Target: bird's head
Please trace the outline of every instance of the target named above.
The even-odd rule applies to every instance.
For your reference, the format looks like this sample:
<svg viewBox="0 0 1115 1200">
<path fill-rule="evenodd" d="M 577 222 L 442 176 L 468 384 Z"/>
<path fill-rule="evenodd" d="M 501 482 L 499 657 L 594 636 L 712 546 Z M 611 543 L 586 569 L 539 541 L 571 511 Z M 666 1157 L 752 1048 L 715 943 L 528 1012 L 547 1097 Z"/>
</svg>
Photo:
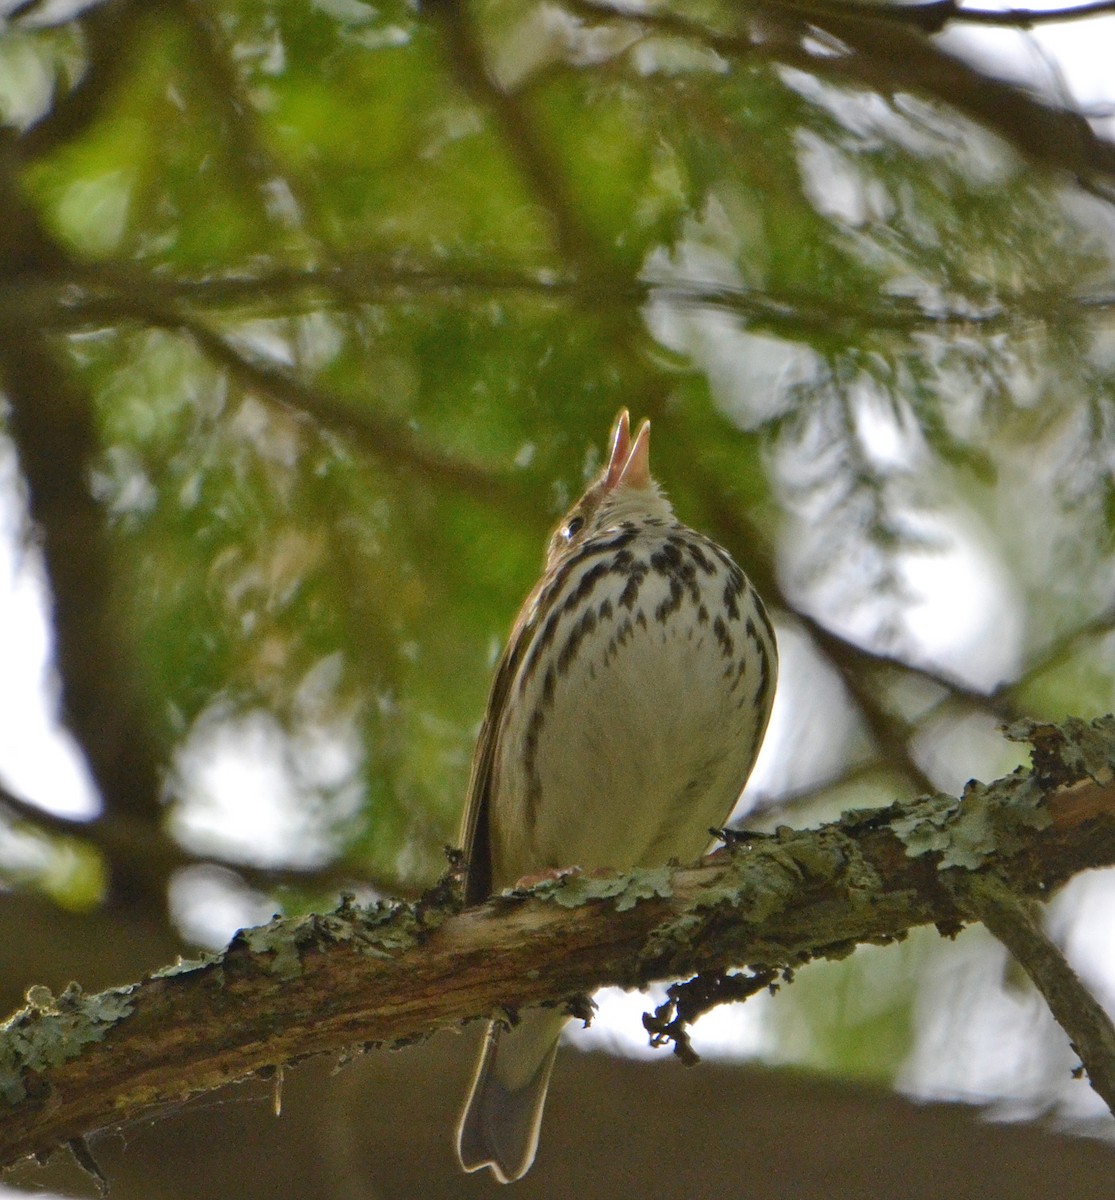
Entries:
<svg viewBox="0 0 1115 1200">
<path fill-rule="evenodd" d="M 612 424 L 609 459 L 597 477 L 565 515 L 552 534 L 547 549 L 546 566 L 550 567 L 588 539 L 599 533 L 631 520 L 640 521 L 652 516 L 668 521 L 672 516 L 672 507 L 650 472 L 649 457 L 650 422 L 644 419 L 635 437 L 631 439 L 629 411 L 623 408 Z"/>
</svg>

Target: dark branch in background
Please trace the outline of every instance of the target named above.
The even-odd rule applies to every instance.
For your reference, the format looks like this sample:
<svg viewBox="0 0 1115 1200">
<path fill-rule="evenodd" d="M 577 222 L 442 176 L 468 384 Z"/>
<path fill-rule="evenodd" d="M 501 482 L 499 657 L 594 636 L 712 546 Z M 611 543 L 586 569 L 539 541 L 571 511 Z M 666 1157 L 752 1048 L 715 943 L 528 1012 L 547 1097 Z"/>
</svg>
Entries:
<svg viewBox="0 0 1115 1200">
<path fill-rule="evenodd" d="M 598 282 L 605 294 L 630 285 L 630 274 L 617 257 L 615 245 L 608 245 L 584 219 L 577 194 L 569 184 L 568 170 L 553 151 L 554 136 L 545 132 L 531 110 L 529 89 L 503 88 L 489 71 L 480 32 L 465 0 L 435 0 L 428 9 L 440 23 L 450 67 L 459 85 L 490 115 L 503 138 L 505 149 L 529 192 L 553 224 L 555 247 L 566 276 L 571 264 L 575 273 Z M 630 361 L 650 377 L 638 341 L 643 335 L 643 322 L 632 306 L 600 304 L 596 294 L 587 299 L 599 315 L 601 342 L 631 347 Z M 646 394 L 649 408 L 661 380 L 653 376 Z"/>
<path fill-rule="evenodd" d="M 915 728 L 884 703 L 885 692 L 864 668 L 865 661 L 848 641 L 834 634 L 812 618 L 804 618 L 795 613 L 802 622 L 823 660 L 833 668 L 849 693 L 865 723 L 870 736 L 886 761 L 899 769 L 907 776 L 915 790 L 925 793 L 935 791 L 935 783 L 914 757 L 911 742 Z"/>
<path fill-rule="evenodd" d="M 240 386 L 284 406 L 294 416 L 313 418 L 321 427 L 347 437 L 385 465 L 413 470 L 432 482 L 453 487 L 474 498 L 512 500 L 521 498 L 521 490 L 510 473 L 438 451 L 397 421 L 381 416 L 365 405 L 308 382 L 286 368 L 257 357 L 182 308 L 160 305 L 149 297 L 128 299 L 122 296 L 107 300 L 91 301 L 85 309 L 86 318 L 96 316 L 103 323 L 127 323 L 179 332 L 191 338 L 208 361 L 228 371 Z"/>
<path fill-rule="evenodd" d="M 416 895 L 419 890 L 403 878 L 371 878 L 366 862 L 349 866 L 342 861 L 319 867 L 254 866 L 193 853 L 181 845 L 163 826 L 154 827 L 144 820 L 113 812 L 85 821 L 48 812 L 20 797 L 0 783 L 0 818 L 13 831 L 82 843 L 100 853 L 111 866 L 142 885 L 142 891 L 162 904 L 167 881 L 179 870 L 197 867 L 211 867 L 235 873 L 247 885 L 267 892 L 286 887 L 330 889 L 337 893 L 359 887 L 368 888 L 378 894 L 404 897 Z"/>
<path fill-rule="evenodd" d="M 939 49 L 921 34 L 875 18 L 841 17 L 834 14 L 817 22 L 856 53 L 849 57 L 836 59 L 835 75 L 846 65 L 850 78 L 892 90 L 919 90 L 990 129 L 1034 163 L 1069 172 L 1083 184 L 1102 185 L 1108 197 L 1115 186 L 1115 147 L 1100 138 L 1080 113 L 1050 107 L 1008 83 L 989 77 Z"/>
<path fill-rule="evenodd" d="M 841 15 L 850 11 L 857 15 L 883 19 L 910 26 L 927 33 L 941 32 L 946 25 L 955 23 L 1023 29 L 1039 25 L 1087 19 L 1115 11 L 1115 0 L 1094 0 L 1090 3 L 1045 10 L 1017 7 L 1002 9 L 981 9 L 951 0 L 927 0 L 923 2 L 880 5 L 849 0 L 840 0 L 836 3 L 826 3 L 822 0 L 804 0 L 793 5 L 806 13 Z"/>
<path fill-rule="evenodd" d="M 1000 721 L 1018 720 L 1025 715 L 1016 698 L 1018 693 L 1044 672 L 1064 662 L 1088 640 L 1115 632 L 1115 609 L 1109 608 L 1094 618 L 1058 637 L 1028 664 L 1025 674 L 1019 679 L 1005 682 L 990 691 L 982 691 L 949 676 L 858 645 L 836 641 L 827 649 L 830 656 L 839 658 L 848 657 L 855 663 L 919 678 L 941 689 L 942 696 L 919 714 L 915 730 L 923 727 L 949 705 L 967 709 Z M 854 762 L 831 776 L 770 798 L 757 798 L 755 813 L 745 818 L 749 824 L 767 808 L 776 805 L 779 819 L 793 821 L 794 810 L 810 811 L 818 796 L 863 781 L 884 770 L 894 770 L 895 763 L 877 746 L 878 753 Z M 798 620 L 815 625 L 812 618 L 794 613 Z"/>
<path fill-rule="evenodd" d="M 746 320 L 750 329 L 796 340 L 844 338 L 851 341 L 870 333 L 909 335 L 931 331 L 966 330 L 989 333 L 1055 325 L 1115 310 L 1115 295 L 1022 292 L 982 302 L 957 295 L 949 305 L 893 295 L 876 305 L 858 303 L 852 298 L 785 290 L 776 292 L 695 280 L 618 277 L 615 273 L 579 274 L 482 266 L 469 261 L 429 263 L 349 259 L 345 262 L 308 268 L 277 268 L 250 274 L 226 274 L 195 278 L 150 273 L 127 263 L 69 264 L 63 274 L 33 270 L 19 278 L 18 288 L 0 281 L 0 317 L 31 306 L 45 324 L 64 332 L 111 320 L 117 311 L 141 321 L 143 305 L 150 305 L 156 316 L 172 304 L 193 315 L 231 309 L 235 315 L 288 317 L 325 308 L 341 311 L 429 296 L 468 304 L 473 297 L 517 293 L 553 303 L 570 303 L 606 314 L 623 305 L 634 313 L 647 303 L 726 312 Z"/>
<path fill-rule="evenodd" d="M 271 224 L 271 212 L 266 196 L 279 173 L 257 129 L 255 108 L 245 91 L 241 74 L 236 68 L 215 15 L 208 6 L 192 0 L 172 0 L 175 14 L 186 30 L 203 79 L 206 93 L 210 96 L 221 125 L 224 144 L 221 149 L 239 176 L 239 191 L 256 199 L 260 217 Z"/>
<path fill-rule="evenodd" d="M 164 907 L 166 878 L 155 869 L 168 842 L 160 800 L 162 751 L 154 738 L 149 698 L 142 689 L 120 626 L 120 597 L 114 592 L 112 552 L 103 510 L 92 498 L 89 479 L 101 452 L 92 399 L 66 370 L 59 346 L 48 337 L 53 322 L 25 284 L 38 278 L 63 280 L 76 269 L 66 253 L 41 226 L 18 184 L 19 168 L 81 138 L 103 116 L 145 45 L 146 26 L 166 11 L 160 0 L 108 0 L 86 7 L 76 19 L 86 51 L 85 72 L 70 91 L 59 96 L 44 117 L 5 147 L 0 177 L 4 221 L 0 241 L 0 279 L 8 293 L 0 313 L 0 374 L 11 408 L 9 427 L 27 486 L 32 532 L 41 547 L 51 588 L 55 658 L 60 678 L 63 716 L 85 757 L 102 798 L 105 814 L 95 822 L 109 870 L 109 901 L 159 913 Z M 90 841 L 88 830 L 43 813 L 14 796 L 5 795 L 5 815 L 49 835 L 71 835 Z M 115 845 L 121 830 L 128 830 L 128 847 Z"/>
<path fill-rule="evenodd" d="M 92 496 L 89 479 L 101 451 L 91 398 L 65 370 L 47 334 L 36 324 L 34 307 L 23 316 L 11 311 L 0 325 L 0 376 L 10 408 L 8 426 L 26 485 L 33 534 L 40 546 L 52 589 L 55 657 L 61 679 L 63 716 L 84 754 L 106 809 L 152 829 L 162 823 L 160 753 L 153 737 L 149 700 L 140 684 L 120 628 L 119 597 L 114 590 L 112 552 L 103 512 Z M 40 269 L 66 270 L 66 256 L 44 231 L 17 184 L 16 154 L 5 140 L 0 157 L 0 277 L 19 277 L 29 260 Z M 112 864 L 110 901 L 161 906 L 164 896 L 151 893 L 145 873 L 134 873 L 126 863 Z"/>
<path fill-rule="evenodd" d="M 489 70 L 482 43 L 467 4 L 462 0 L 431 0 L 424 10 L 436 20 L 443 34 L 446 57 L 451 74 L 459 86 L 477 105 L 490 114 L 503 138 L 504 146 L 526 185 L 552 222 L 557 253 L 564 262 L 586 266 L 600 258 L 600 249 L 581 218 L 574 194 L 570 191 L 566 174 L 554 158 L 544 138 L 539 137 L 533 121 L 523 105 L 521 97 L 500 87 Z"/>
<path fill-rule="evenodd" d="M 1082 114 L 1048 106 L 1021 89 L 984 74 L 940 49 L 918 28 L 903 28 L 901 13 L 906 6 L 799 3 L 794 0 L 766 0 L 761 4 L 740 4 L 741 20 L 759 19 L 758 32 L 724 32 L 677 14 L 631 12 L 591 0 L 567 0 L 566 7 L 588 19 L 619 21 L 674 36 L 688 37 L 727 57 L 748 61 L 757 55 L 825 78 L 866 85 L 882 93 L 918 92 L 939 101 L 992 130 L 1032 161 L 1066 171 L 1085 183 L 1102 184 L 1106 194 L 1115 188 L 1115 146 L 1097 136 Z M 806 44 L 820 29 L 846 48 L 846 53 L 812 53 Z M 912 26 L 941 21 L 941 13 L 928 14 L 929 6 L 913 5 Z"/>
<path fill-rule="evenodd" d="M 331 245 L 330 224 L 321 213 L 312 188 L 304 188 L 274 155 L 260 126 L 258 110 L 251 97 L 231 46 L 211 5 L 203 0 L 162 0 L 172 6 L 179 20 L 184 26 L 207 80 L 207 90 L 222 121 L 226 143 L 224 151 L 235 169 L 242 171 L 246 191 L 257 198 L 262 219 L 277 231 L 293 226 L 306 226 L 319 248 Z M 290 211 L 292 205 L 280 195 L 285 190 L 297 211 Z"/>
<path fill-rule="evenodd" d="M 86 59 L 85 69 L 81 77 L 69 91 L 58 96 L 42 119 L 25 131 L 19 139 L 19 152 L 26 161 L 38 159 L 82 136 L 103 114 L 114 93 L 134 68 L 136 55 L 144 45 L 144 26 L 163 9 L 162 0 L 104 0 L 87 7 L 75 20 L 82 33 Z"/>
<path fill-rule="evenodd" d="M 110 1124 L 127 1123 L 187 1096 L 316 1053 L 337 1052 L 353 1045 L 402 1043 L 467 1020 L 543 1002 L 565 1003 L 600 984 L 635 986 L 696 971 L 706 978 L 681 1000 L 698 1012 L 717 997 L 754 989 L 816 957 L 844 958 L 858 942 L 886 943 L 925 923 L 954 934 L 988 894 L 975 879 L 1001 881 L 1014 897 L 1043 897 L 1078 871 L 1115 862 L 1115 717 L 1010 731 L 1034 743 L 1034 766 L 989 785 L 971 783 L 959 800 L 942 796 L 850 815 L 817 830 L 790 831 L 710 857 L 693 867 L 570 876 L 461 912 L 448 880 L 419 902 L 361 909 L 345 902 L 335 913 L 284 920 L 240 933 L 220 957 L 169 969 L 132 986 L 88 996 L 75 986 L 55 998 L 43 986 L 29 989 L 28 1004 L 0 1030 L 0 1164 L 44 1152 Z M 1094 1080 L 1112 1069 L 1111 1048 L 1073 1034 Z M 1034 977 L 1049 977 L 1029 944 L 1004 934 Z M 1083 1012 L 1079 985 L 1057 970 L 1058 988 L 1073 993 L 1069 1009 Z M 669 1039 L 684 1042 L 684 1021 L 659 1013 Z M 730 965 L 751 964 L 751 977 L 714 982 Z"/>
<path fill-rule="evenodd" d="M 152 829 L 162 822 L 160 752 L 152 735 L 149 707 L 119 628 L 119 610 L 110 568 L 111 556 L 103 512 L 91 495 L 88 480 L 100 449 L 92 421 L 91 401 L 60 368 L 51 350 L 32 329 L 22 336 L 0 337 L 0 372 L 11 407 L 10 428 L 29 493 L 29 506 L 51 582 L 55 655 L 62 683 L 63 714 L 88 762 L 106 808 Z M 144 903 L 159 902 L 140 882 L 113 876 L 115 900 Z"/>
</svg>

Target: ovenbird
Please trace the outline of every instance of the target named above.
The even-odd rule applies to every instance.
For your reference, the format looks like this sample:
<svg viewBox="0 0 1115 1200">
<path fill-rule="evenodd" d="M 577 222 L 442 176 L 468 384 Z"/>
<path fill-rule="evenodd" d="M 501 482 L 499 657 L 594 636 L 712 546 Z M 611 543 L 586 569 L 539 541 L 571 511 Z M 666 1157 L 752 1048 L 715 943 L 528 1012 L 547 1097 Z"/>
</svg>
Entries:
<svg viewBox="0 0 1115 1200">
<path fill-rule="evenodd" d="M 529 875 L 566 868 L 621 870 L 697 858 L 709 845 L 709 829 L 726 821 L 755 762 L 771 709 L 777 670 L 775 636 L 759 596 L 725 549 L 679 522 L 649 469 L 649 421 L 631 439 L 628 413 L 622 410 L 613 425 L 608 463 L 553 532 L 541 576 L 515 620 L 495 675 L 473 762 L 462 836 L 466 859 L 465 902 L 473 904 Z M 492 1021 L 458 1129 L 457 1154 L 466 1172 L 488 1166 L 502 1183 L 519 1179 L 534 1161 L 545 1094 L 566 1014 L 554 1008 L 525 1011 L 512 1030 Z"/>
</svg>

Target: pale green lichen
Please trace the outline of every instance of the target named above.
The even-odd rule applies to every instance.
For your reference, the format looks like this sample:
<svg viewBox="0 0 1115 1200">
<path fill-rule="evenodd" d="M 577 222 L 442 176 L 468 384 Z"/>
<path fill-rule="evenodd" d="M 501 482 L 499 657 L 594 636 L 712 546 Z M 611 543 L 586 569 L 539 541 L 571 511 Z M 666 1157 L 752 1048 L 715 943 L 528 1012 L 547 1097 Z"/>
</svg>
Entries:
<svg viewBox="0 0 1115 1200">
<path fill-rule="evenodd" d="M 641 966 L 656 964 L 680 950 L 685 950 L 692 946 L 695 935 L 699 935 L 705 924 L 704 918 L 693 912 L 683 912 L 656 926 L 648 936 L 639 956 Z"/>
<path fill-rule="evenodd" d="M 362 954 L 377 958 L 394 958 L 418 946 L 426 936 L 444 920 L 448 913 L 433 907 L 410 904 L 380 902 L 372 907 L 363 910 L 358 914 L 353 927 L 357 947 Z"/>
<path fill-rule="evenodd" d="M 1042 788 L 1033 774 L 1020 768 L 1013 774 L 988 785 L 973 780 L 968 784 L 959 800 L 941 795 L 926 797 L 907 806 L 902 816 L 891 820 L 890 828 L 904 845 L 908 856 L 917 857 L 929 853 L 940 854 L 939 870 L 955 867 L 970 870 L 979 869 L 992 855 L 1010 855 L 1021 849 L 1032 831 L 1047 828 L 1051 822 Z"/>
<path fill-rule="evenodd" d="M 713 887 L 704 890 L 697 903 L 700 908 L 728 905 L 740 910 L 743 917 L 750 924 L 761 924 L 783 910 L 807 874 L 812 873 L 803 857 L 806 852 L 800 842 L 800 835 L 781 827 L 774 838 L 746 850 L 733 852 L 729 867 Z"/>
<path fill-rule="evenodd" d="M 921 798 L 907 805 L 903 816 L 893 819 L 890 823 L 890 829 L 906 847 L 907 856 L 916 857 L 926 853 L 943 852 L 948 849 L 950 838 L 949 826 L 959 806 L 959 801 L 949 796 L 940 794 Z"/>
<path fill-rule="evenodd" d="M 33 985 L 27 989 L 26 998 L 29 1007 L 40 1012 L 46 1012 L 53 1008 L 56 1000 L 49 988 L 43 985 Z"/>
<path fill-rule="evenodd" d="M 303 956 L 309 950 L 325 950 L 332 945 L 350 944 L 361 954 L 376 958 L 391 959 L 416 947 L 454 911 L 452 907 L 423 898 L 414 903 L 379 902 L 369 907 L 361 907 L 346 896 L 334 912 L 291 918 L 277 918 L 265 925 L 239 931 L 238 938 L 254 955 L 269 956 L 268 970 L 283 980 L 297 979 L 303 972 Z"/>
<path fill-rule="evenodd" d="M 628 911 L 641 901 L 656 898 L 668 898 L 672 892 L 672 867 L 666 866 L 637 869 L 627 874 L 607 873 L 571 873 L 536 886 L 531 891 L 532 895 L 551 900 L 565 908 L 576 908 L 589 901 L 614 899 L 616 911 Z"/>
<path fill-rule="evenodd" d="M 954 820 L 948 825 L 949 841 L 941 856 L 939 868 L 959 867 L 970 870 L 978 869 L 997 849 L 993 800 L 982 785 L 969 785 Z"/>
<path fill-rule="evenodd" d="M 299 942 L 303 932 L 302 921 L 276 920 L 265 925 L 241 930 L 238 936 L 255 955 L 270 955 L 270 971 L 284 981 L 298 978 L 303 972 Z"/>
<path fill-rule="evenodd" d="M 748 925 L 758 926 L 785 910 L 804 876 L 823 861 L 826 868 L 831 870 L 832 860 L 828 852 L 818 848 L 806 849 L 796 843 L 790 830 L 780 830 L 775 838 L 732 853 L 723 870 L 715 880 L 703 886 L 694 898 L 691 911 L 682 912 L 657 926 L 648 937 L 640 954 L 640 970 L 649 977 L 658 974 L 678 955 L 686 953 L 705 931 L 708 911 L 720 908 L 730 909 Z M 803 859 L 811 865 L 803 867 Z"/>
<path fill-rule="evenodd" d="M 174 963 L 158 969 L 151 973 L 150 979 L 162 979 L 190 973 L 212 966 L 220 961 L 220 955 L 210 954 L 198 958 L 186 959 L 179 956 Z"/>
<path fill-rule="evenodd" d="M 668 865 L 655 868 L 646 868 L 635 871 L 627 877 L 627 885 L 616 894 L 616 910 L 620 912 L 628 911 L 641 901 L 657 898 L 669 898 L 672 894 L 672 868 Z"/>
<path fill-rule="evenodd" d="M 1033 745 L 1035 765 L 1046 774 L 1050 774 L 1050 766 L 1056 764 L 1068 779 L 1090 778 L 1103 787 L 1115 780 L 1115 716 L 1108 714 L 1090 721 L 1069 717 L 1057 725 L 1027 720 L 1019 720 L 1005 727 L 1003 732 L 1008 739 Z"/>
<path fill-rule="evenodd" d="M 801 831 L 782 826 L 778 831 L 778 841 L 769 844 L 772 851 L 780 851 L 787 866 L 792 865 L 799 879 L 816 878 L 830 878 L 836 873 L 845 871 L 848 860 L 847 846 L 844 837 L 833 838 L 829 831 L 820 830 L 803 835 Z"/>
<path fill-rule="evenodd" d="M 133 988 L 120 988 L 87 997 L 76 984 L 71 984 L 56 998 L 46 988 L 38 984 L 28 990 L 28 1004 L 0 1027 L 0 1099 L 10 1105 L 18 1104 L 27 1098 L 26 1074 L 46 1072 L 79 1055 L 85 1045 L 100 1041 L 134 1010 Z"/>
</svg>

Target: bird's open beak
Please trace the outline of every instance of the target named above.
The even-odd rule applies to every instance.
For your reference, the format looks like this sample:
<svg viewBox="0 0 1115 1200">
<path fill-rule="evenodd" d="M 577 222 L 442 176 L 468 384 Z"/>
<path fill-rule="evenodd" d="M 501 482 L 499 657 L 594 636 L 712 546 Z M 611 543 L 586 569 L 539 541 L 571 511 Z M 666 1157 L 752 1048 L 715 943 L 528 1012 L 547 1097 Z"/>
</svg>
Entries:
<svg viewBox="0 0 1115 1200">
<path fill-rule="evenodd" d="M 649 420 L 644 420 L 629 450 L 626 462 L 621 472 L 617 486 L 643 490 L 651 488 L 652 482 L 649 465 L 649 448 L 650 426 Z"/>
<path fill-rule="evenodd" d="M 604 482 L 604 491 L 609 492 L 621 486 L 642 489 L 651 488 L 651 478 L 649 466 L 649 445 L 650 421 L 643 421 L 633 443 L 630 437 L 630 420 L 628 410 L 622 409 L 613 424 L 611 436 L 611 450 Z"/>
<path fill-rule="evenodd" d="M 605 479 L 605 490 L 610 491 L 618 484 L 627 461 L 630 448 L 630 422 L 628 409 L 621 409 L 614 421 L 610 437 L 610 454 Z"/>
</svg>

